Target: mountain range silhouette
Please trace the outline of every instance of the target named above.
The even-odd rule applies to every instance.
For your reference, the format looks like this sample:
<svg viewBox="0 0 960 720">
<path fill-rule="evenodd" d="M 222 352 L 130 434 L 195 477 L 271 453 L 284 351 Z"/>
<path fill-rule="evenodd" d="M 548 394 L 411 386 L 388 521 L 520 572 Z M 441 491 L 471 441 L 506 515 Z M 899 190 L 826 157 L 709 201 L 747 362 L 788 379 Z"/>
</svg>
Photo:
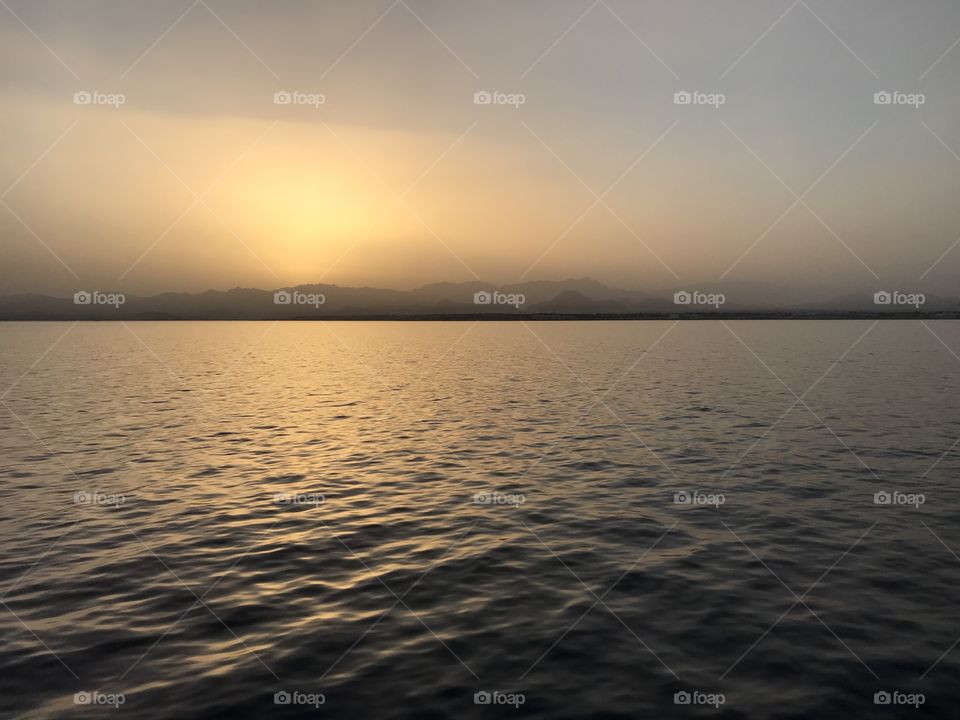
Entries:
<svg viewBox="0 0 960 720">
<path fill-rule="evenodd" d="M 150 296 L 120 295 L 111 289 L 85 288 L 68 298 L 37 294 L 19 294 L 0 297 L 0 320 L 221 320 L 387 318 L 408 319 L 531 318 L 701 317 L 768 316 L 772 317 L 865 316 L 940 316 L 960 314 L 959 299 L 928 295 L 921 306 L 899 304 L 877 305 L 872 292 L 848 293 L 826 301 L 796 292 L 790 293 L 760 284 L 730 284 L 711 287 L 662 289 L 652 293 L 614 288 L 588 277 L 555 281 L 541 280 L 498 286 L 478 281 L 433 283 L 411 290 L 340 286 L 331 284 L 307 284 L 275 289 L 238 288 L 190 293 L 164 293 Z M 674 293 L 700 293 L 695 298 L 723 297 L 723 302 L 682 304 L 675 301 Z"/>
</svg>

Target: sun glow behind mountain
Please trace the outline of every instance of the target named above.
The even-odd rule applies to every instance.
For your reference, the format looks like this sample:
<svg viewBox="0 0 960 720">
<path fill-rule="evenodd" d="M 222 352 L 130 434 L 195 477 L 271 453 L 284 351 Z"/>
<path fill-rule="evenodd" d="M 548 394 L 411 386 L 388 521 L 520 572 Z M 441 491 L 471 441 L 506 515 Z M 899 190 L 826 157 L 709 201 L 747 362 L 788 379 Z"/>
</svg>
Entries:
<svg viewBox="0 0 960 720">
<path fill-rule="evenodd" d="M 4 66 L 28 69 L 0 77 L 3 103 L 0 228 L 5 254 L 0 280 L 7 291 L 68 294 L 81 284 L 136 293 L 318 282 L 410 288 L 436 280 L 508 282 L 587 275 L 633 289 L 721 279 L 806 286 L 826 281 L 838 289 L 866 283 L 905 286 L 922 277 L 942 293 L 952 285 L 960 253 L 949 253 L 960 217 L 953 195 L 960 166 L 945 147 L 960 147 L 960 99 L 951 82 L 960 54 L 948 53 L 958 9 L 929 3 L 920 14 L 891 1 L 818 8 L 838 40 L 801 5 L 788 12 L 754 48 L 750 45 L 787 9 L 760 2 L 712 2 L 693 13 L 669 3 L 588 8 L 579 2 L 407 3 L 336 4 L 239 2 L 136 10 L 108 0 L 84 4 L 53 0 L 10 5 L 43 43 L 7 12 L 0 21 Z M 926 94 L 923 107 L 877 106 L 874 93 L 894 87 Z M 676 104 L 676 93 L 699 89 L 725 96 L 721 107 Z M 476 94 L 492 91 L 523 97 L 522 104 L 475 103 Z M 120 93 L 121 105 L 75 102 L 76 94 Z M 277 95 L 323 102 L 276 101 Z"/>
</svg>

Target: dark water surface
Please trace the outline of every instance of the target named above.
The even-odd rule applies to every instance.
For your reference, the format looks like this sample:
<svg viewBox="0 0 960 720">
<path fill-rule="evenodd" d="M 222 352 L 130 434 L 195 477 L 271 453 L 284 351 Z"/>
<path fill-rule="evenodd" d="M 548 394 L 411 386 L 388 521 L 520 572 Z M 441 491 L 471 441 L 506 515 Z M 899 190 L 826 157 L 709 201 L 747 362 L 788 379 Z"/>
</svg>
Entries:
<svg viewBox="0 0 960 720">
<path fill-rule="evenodd" d="M 960 356 L 960 322 L 762 322 L 598 323 L 260 323 L 0 324 L 0 439 L 0 638 L 0 715 L 8 717 L 258 718 L 262 717 L 841 718 L 960 717 L 960 557 Z M 475 705 L 483 690 L 523 705 Z M 122 694 L 122 706 L 75 704 L 78 691 L 100 703 Z M 274 704 L 284 690 L 297 702 L 325 700 L 319 707 Z M 683 691 L 720 706 L 675 704 Z M 897 704 L 875 705 L 877 692 L 889 692 Z M 675 493 L 696 493 L 696 503 L 675 503 Z M 877 504 L 876 493 L 891 493 L 893 504 Z M 923 706 L 903 705 L 922 692 Z"/>
</svg>

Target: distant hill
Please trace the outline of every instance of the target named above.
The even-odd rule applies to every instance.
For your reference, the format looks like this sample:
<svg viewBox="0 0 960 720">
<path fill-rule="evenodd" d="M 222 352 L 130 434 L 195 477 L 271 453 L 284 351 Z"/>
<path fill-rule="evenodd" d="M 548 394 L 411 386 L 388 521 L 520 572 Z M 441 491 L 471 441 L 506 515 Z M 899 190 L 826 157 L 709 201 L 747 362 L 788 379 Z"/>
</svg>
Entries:
<svg viewBox="0 0 960 720">
<path fill-rule="evenodd" d="M 455 318 L 460 317 L 527 317 L 531 316 L 598 317 L 634 316 L 701 317 L 743 315 L 798 316 L 836 314 L 911 316 L 915 314 L 960 313 L 959 299 L 928 296 L 919 307 L 902 304 L 876 304 L 872 293 L 853 294 L 825 301 L 811 302 L 809 295 L 781 292 L 769 286 L 733 284 L 704 287 L 693 293 L 692 302 L 674 302 L 679 289 L 661 289 L 651 294 L 610 287 L 588 277 L 555 281 L 539 280 L 499 286 L 477 281 L 460 283 L 438 282 L 407 291 L 366 287 L 345 287 L 329 284 L 308 284 L 271 290 L 240 288 L 189 293 L 166 293 L 150 296 L 120 295 L 93 288 L 78 291 L 75 297 L 62 298 L 35 294 L 0 296 L 0 320 L 209 320 L 407 317 Z"/>
</svg>

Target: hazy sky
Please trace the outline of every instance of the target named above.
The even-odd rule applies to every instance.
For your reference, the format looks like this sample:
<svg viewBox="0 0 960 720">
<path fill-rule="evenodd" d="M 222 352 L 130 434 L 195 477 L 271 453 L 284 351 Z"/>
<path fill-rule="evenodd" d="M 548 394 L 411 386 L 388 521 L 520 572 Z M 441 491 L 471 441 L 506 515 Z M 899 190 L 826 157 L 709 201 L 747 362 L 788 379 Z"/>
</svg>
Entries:
<svg viewBox="0 0 960 720">
<path fill-rule="evenodd" d="M 629 289 L 725 281 L 828 288 L 915 287 L 956 294 L 960 230 L 960 5 L 954 1 L 630 0 L 344 0 L 327 2 L 220 0 L 6 0 L 0 7 L 0 292 L 67 293 L 83 287 L 138 293 L 244 286 L 271 287 L 317 281 L 409 288 L 429 281 L 482 279 L 496 282 L 589 275 Z M 923 105 L 875 104 L 875 92 L 923 93 Z M 474 103 L 481 91 L 524 95 L 523 105 Z M 723 95 L 723 105 L 674 103 L 680 91 Z M 123 94 L 123 105 L 80 104 L 75 93 Z M 323 104 L 276 104 L 277 92 L 323 95 Z"/>
</svg>

